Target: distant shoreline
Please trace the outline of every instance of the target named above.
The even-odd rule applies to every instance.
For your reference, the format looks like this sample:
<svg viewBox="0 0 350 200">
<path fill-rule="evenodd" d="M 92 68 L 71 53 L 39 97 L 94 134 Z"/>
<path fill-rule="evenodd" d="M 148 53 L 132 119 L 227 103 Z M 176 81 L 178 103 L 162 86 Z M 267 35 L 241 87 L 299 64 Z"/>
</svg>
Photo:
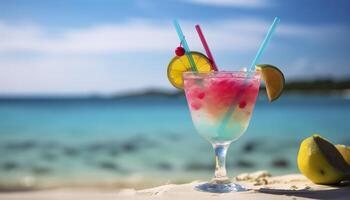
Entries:
<svg viewBox="0 0 350 200">
<path fill-rule="evenodd" d="M 23 100 L 60 100 L 65 101 L 65 100 L 69 101 L 74 100 L 102 100 L 100 101 L 107 100 L 105 101 L 114 100 L 132 99 L 147 98 L 179 98 L 184 97 L 183 91 L 179 91 L 159 92 L 155 90 L 148 90 L 144 92 L 137 92 L 128 94 L 124 94 L 110 95 L 109 96 L 103 95 L 69 95 L 65 96 L 61 95 L 0 95 L 0 101 Z M 306 90 L 286 89 L 283 93 L 283 95 L 293 95 L 316 96 L 314 95 L 323 96 L 338 96 L 342 97 L 342 96 L 350 98 L 350 89 L 346 89 L 318 90 Z M 265 88 L 260 88 L 259 96 L 266 96 Z"/>
<path fill-rule="evenodd" d="M 73 100 L 96 99 L 107 100 L 131 98 L 152 97 L 167 97 L 171 98 L 176 97 L 180 97 L 184 95 L 182 90 L 169 89 L 169 90 L 162 89 L 156 88 L 151 88 L 140 91 L 137 91 L 118 93 L 107 95 L 94 94 L 80 95 L 79 94 L 73 95 L 62 95 L 56 94 L 40 95 L 18 94 L 15 95 L 11 94 L 0 94 L 0 100 L 23 99 L 23 100 L 38 99 L 49 100 L 53 99 L 58 100 Z M 350 96 L 350 79 L 339 81 L 335 81 L 326 79 L 324 80 L 302 81 L 293 81 L 286 83 L 284 90 L 284 94 L 291 94 L 314 95 L 329 95 L 346 96 Z M 265 90 L 264 86 L 261 86 L 260 91 L 260 95 L 265 95 L 264 89 Z"/>
</svg>

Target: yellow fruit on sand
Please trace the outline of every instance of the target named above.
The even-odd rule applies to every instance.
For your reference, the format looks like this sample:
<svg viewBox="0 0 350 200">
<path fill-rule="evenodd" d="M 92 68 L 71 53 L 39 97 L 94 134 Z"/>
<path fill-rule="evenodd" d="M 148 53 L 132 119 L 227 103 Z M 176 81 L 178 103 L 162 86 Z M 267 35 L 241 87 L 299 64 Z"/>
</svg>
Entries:
<svg viewBox="0 0 350 200">
<path fill-rule="evenodd" d="M 350 167 L 343 158 L 342 156 L 334 145 L 325 139 L 318 135 L 314 135 L 309 137 L 302 141 L 298 154 L 297 163 L 300 171 L 308 178 L 313 182 L 317 184 L 336 184 L 343 180 L 349 178 L 350 172 Z"/>
<path fill-rule="evenodd" d="M 344 145 L 338 144 L 336 145 L 335 145 L 337 149 L 341 154 L 344 159 L 347 163 L 349 166 L 350 164 L 350 147 Z"/>
</svg>

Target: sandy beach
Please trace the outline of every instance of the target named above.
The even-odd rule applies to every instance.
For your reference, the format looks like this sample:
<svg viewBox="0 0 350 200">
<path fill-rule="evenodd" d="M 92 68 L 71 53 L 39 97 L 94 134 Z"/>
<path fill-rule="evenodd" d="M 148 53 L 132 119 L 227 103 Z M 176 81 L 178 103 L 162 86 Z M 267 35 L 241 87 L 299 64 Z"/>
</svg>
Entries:
<svg viewBox="0 0 350 200">
<path fill-rule="evenodd" d="M 293 174 L 273 177 L 268 173 L 264 171 L 260 171 L 250 174 L 242 174 L 234 178 L 238 182 L 246 187 L 249 191 L 243 192 L 221 194 L 200 192 L 193 189 L 194 186 L 202 181 L 195 181 L 190 183 L 177 185 L 175 184 L 168 184 L 153 188 L 141 190 L 129 189 L 118 189 L 86 188 L 60 188 L 47 190 L 29 191 L 20 191 L 0 193 L 0 199 L 17 200 L 39 200 L 50 199 L 54 200 L 58 199 L 63 200 L 84 199 L 84 200 L 107 199 L 160 199 L 164 200 L 187 199 L 202 199 L 206 200 L 213 199 L 268 199 L 272 200 L 277 199 L 349 199 L 350 195 L 350 185 L 339 186 L 332 186 L 316 185 L 312 183 L 300 174 Z"/>
</svg>

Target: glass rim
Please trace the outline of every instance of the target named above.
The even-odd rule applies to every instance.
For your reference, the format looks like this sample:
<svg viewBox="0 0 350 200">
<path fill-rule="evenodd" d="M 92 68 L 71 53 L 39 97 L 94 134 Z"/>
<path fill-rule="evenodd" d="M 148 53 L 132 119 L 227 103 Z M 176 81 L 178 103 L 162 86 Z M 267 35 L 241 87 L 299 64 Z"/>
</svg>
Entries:
<svg viewBox="0 0 350 200">
<path fill-rule="evenodd" d="M 205 72 L 189 71 L 185 71 L 187 72 L 183 72 L 182 76 L 185 78 L 189 76 L 190 75 L 194 75 L 195 77 L 193 78 L 229 78 L 231 77 L 217 77 L 214 75 L 219 74 L 233 74 L 234 76 L 232 78 L 258 79 L 260 79 L 260 72 L 254 71 L 256 72 L 250 72 L 252 75 L 249 77 L 247 76 L 249 72 L 247 71 L 217 71 Z M 213 75 L 215 76 L 210 76 Z"/>
</svg>

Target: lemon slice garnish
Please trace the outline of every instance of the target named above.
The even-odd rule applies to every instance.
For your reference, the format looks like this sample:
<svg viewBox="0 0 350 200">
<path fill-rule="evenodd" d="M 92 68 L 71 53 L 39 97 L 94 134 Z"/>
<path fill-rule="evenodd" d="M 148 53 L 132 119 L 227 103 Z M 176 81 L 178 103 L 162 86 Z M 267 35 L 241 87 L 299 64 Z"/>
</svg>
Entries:
<svg viewBox="0 0 350 200">
<path fill-rule="evenodd" d="M 262 79 L 264 80 L 266 87 L 267 95 L 270 102 L 274 101 L 280 97 L 284 89 L 285 83 L 285 79 L 283 74 L 280 69 L 272 65 L 266 64 L 259 64 L 257 65 L 256 66 L 256 70 L 260 72 L 261 72 Z"/>
<path fill-rule="evenodd" d="M 183 78 L 182 76 L 183 72 L 191 71 L 191 66 L 189 61 L 186 55 L 182 55 L 184 56 L 175 56 L 170 62 L 168 66 L 167 73 L 168 78 L 172 85 L 177 88 L 179 89 L 183 89 Z M 209 60 L 205 55 L 199 52 L 191 51 L 190 53 L 192 56 L 198 72 L 202 73 L 209 72 L 213 70 Z"/>
</svg>

